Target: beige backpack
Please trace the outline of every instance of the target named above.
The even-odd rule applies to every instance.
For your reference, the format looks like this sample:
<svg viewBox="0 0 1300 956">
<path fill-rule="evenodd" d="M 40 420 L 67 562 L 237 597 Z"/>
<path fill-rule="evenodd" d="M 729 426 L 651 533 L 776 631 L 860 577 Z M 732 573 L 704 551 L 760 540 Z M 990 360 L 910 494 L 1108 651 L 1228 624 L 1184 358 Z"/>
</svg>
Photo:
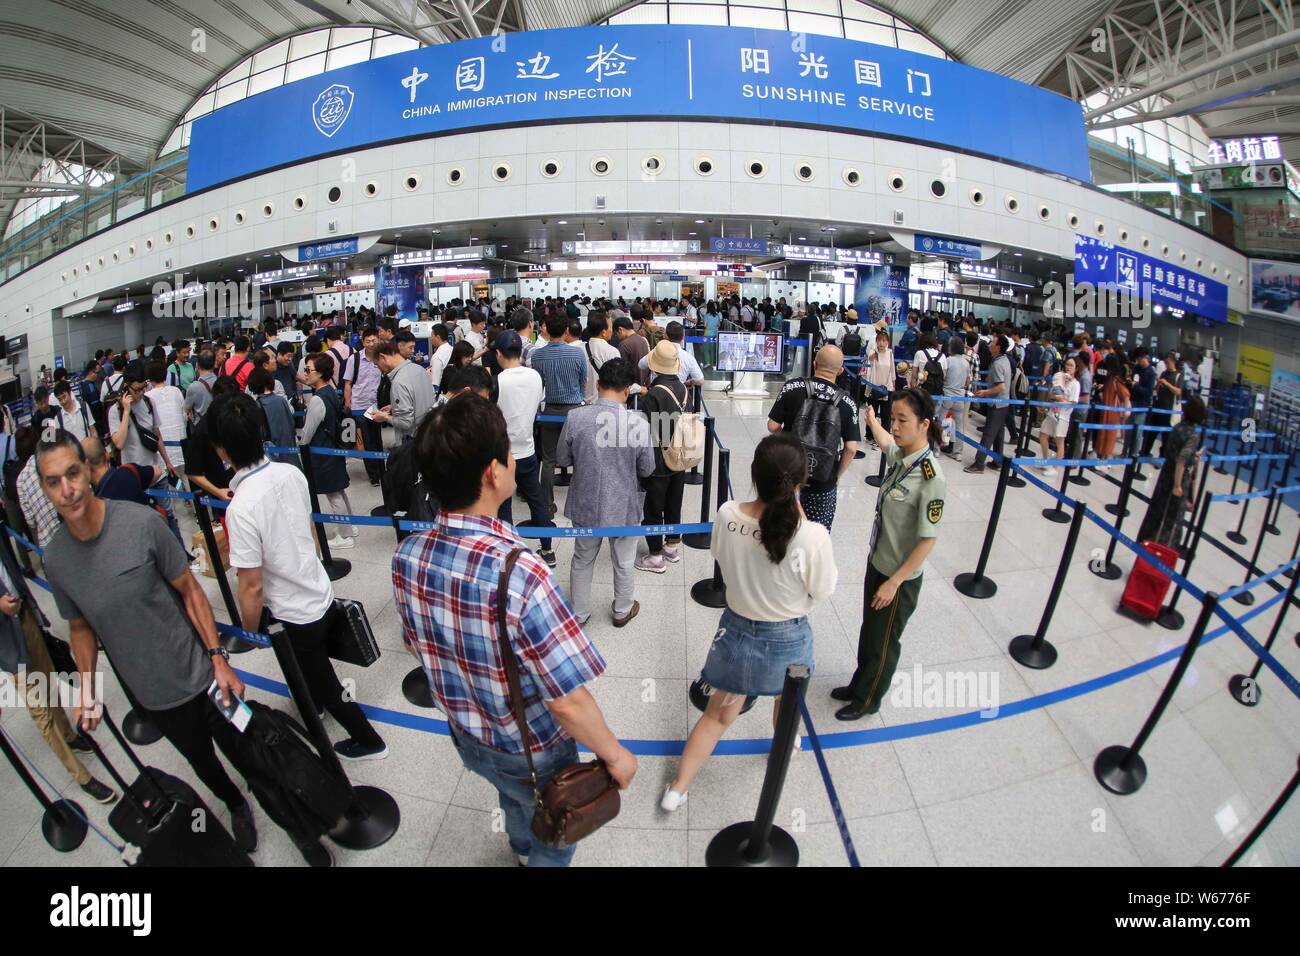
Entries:
<svg viewBox="0 0 1300 956">
<path fill-rule="evenodd" d="M 669 395 L 680 413 L 676 421 L 668 444 L 661 449 L 665 466 L 675 472 L 687 471 L 704 461 L 705 427 L 699 413 L 682 411 L 682 405 L 670 389 L 662 385 L 656 387 Z"/>
</svg>

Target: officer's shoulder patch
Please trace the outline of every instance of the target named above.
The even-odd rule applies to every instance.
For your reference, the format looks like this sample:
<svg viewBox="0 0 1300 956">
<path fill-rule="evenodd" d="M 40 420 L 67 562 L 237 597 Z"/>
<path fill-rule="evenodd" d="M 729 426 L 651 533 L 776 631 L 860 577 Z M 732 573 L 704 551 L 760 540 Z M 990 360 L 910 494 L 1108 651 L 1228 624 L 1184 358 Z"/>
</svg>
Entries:
<svg viewBox="0 0 1300 956">
<path fill-rule="evenodd" d="M 930 523 L 937 524 L 942 516 L 944 504 L 943 499 L 937 499 L 930 502 L 927 507 L 927 518 Z"/>
<path fill-rule="evenodd" d="M 936 474 L 935 468 L 929 457 L 921 462 L 921 470 L 923 478 L 927 481 L 933 480 Z"/>
</svg>

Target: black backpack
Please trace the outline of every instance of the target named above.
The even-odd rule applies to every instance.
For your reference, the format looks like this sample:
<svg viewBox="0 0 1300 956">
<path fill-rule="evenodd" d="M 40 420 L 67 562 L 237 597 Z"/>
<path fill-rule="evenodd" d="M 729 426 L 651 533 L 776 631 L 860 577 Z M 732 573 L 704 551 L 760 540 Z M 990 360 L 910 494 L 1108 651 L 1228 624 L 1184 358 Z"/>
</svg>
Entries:
<svg viewBox="0 0 1300 956">
<path fill-rule="evenodd" d="M 861 354 L 862 348 L 862 337 L 856 329 L 845 334 L 842 342 L 841 349 L 845 356 L 857 356 Z"/>
<path fill-rule="evenodd" d="M 241 770 L 258 802 L 271 818 L 298 842 L 314 841 L 335 827 L 353 802 L 352 791 L 346 779 L 337 775 L 324 763 L 311 744 L 307 733 L 293 718 L 253 700 L 247 700 L 247 705 L 252 711 L 252 717 L 240 740 Z"/>
<path fill-rule="evenodd" d="M 825 483 L 833 479 L 840 458 L 841 446 L 841 423 L 839 405 L 845 394 L 843 390 L 832 386 L 826 387 L 833 390 L 833 398 L 829 400 L 818 397 L 818 390 L 811 380 L 806 380 L 807 398 L 802 402 L 791 429 L 803 445 L 808 458 L 809 478 L 810 482 Z"/>
<path fill-rule="evenodd" d="M 943 394 L 945 374 L 938 353 L 934 353 L 924 349 L 923 354 L 926 360 L 924 367 L 925 379 L 922 383 L 922 388 L 928 393 L 934 396 L 938 396 Z"/>
<path fill-rule="evenodd" d="M 414 441 L 406 441 L 399 444 L 389 455 L 381 482 L 381 489 L 384 506 L 390 515 L 402 514 L 403 520 L 420 521 L 433 521 L 441 509 L 436 498 L 428 488 L 419 472 L 416 458 Z M 398 531 L 397 536 L 399 541 L 413 533 L 408 531 Z"/>
</svg>

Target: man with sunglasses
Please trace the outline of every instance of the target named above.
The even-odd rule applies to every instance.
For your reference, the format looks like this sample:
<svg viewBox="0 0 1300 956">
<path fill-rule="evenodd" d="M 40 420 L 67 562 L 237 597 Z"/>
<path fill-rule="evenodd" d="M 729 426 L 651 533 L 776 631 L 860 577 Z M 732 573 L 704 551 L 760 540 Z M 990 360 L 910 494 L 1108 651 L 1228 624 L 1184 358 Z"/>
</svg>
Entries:
<svg viewBox="0 0 1300 956">
<path fill-rule="evenodd" d="M 175 478 L 176 474 L 172 467 L 152 405 L 146 394 L 146 382 L 144 372 L 131 368 L 125 372 L 125 383 L 120 399 L 108 410 L 108 425 L 112 443 L 119 451 L 121 463 L 151 468 L 157 479 L 152 489 L 166 489 L 168 477 Z M 155 499 L 166 512 L 168 525 L 183 547 L 184 543 L 169 498 Z M 151 436 L 154 450 L 150 450 L 148 443 Z"/>
</svg>

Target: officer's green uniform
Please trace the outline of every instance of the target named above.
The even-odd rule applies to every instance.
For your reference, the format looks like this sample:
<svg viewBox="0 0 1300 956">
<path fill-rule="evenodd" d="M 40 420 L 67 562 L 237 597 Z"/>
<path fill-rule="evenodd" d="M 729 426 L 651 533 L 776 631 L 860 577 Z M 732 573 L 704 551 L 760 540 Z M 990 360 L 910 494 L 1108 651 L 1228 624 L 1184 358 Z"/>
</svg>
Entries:
<svg viewBox="0 0 1300 956">
<path fill-rule="evenodd" d="M 869 712 L 875 712 L 889 689 L 901 648 L 901 634 L 918 602 L 923 573 L 919 568 L 899 587 L 891 604 L 879 610 L 872 608 L 871 600 L 882 584 L 900 568 L 921 539 L 937 537 L 944 506 L 947 482 L 929 446 L 904 458 L 897 444 L 890 444 L 885 453 L 888 469 L 879 491 L 872 546 L 864 584 L 864 617 L 860 631 L 857 668 L 849 685 L 853 700 L 867 703 Z"/>
</svg>

